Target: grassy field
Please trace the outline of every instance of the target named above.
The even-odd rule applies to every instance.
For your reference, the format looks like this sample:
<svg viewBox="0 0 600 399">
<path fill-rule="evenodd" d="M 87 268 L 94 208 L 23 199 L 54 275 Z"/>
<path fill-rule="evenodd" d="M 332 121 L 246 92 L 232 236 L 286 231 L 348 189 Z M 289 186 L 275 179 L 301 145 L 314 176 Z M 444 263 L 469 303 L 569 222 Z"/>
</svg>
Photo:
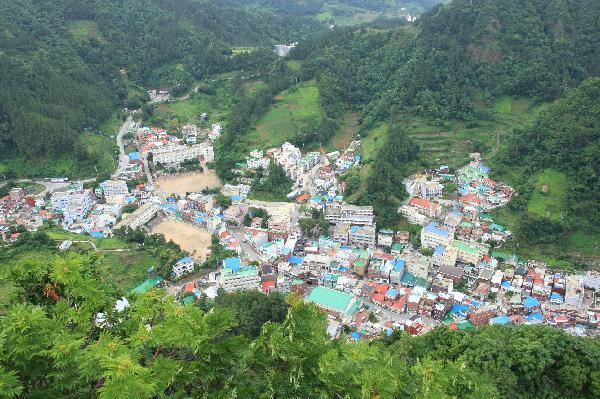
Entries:
<svg viewBox="0 0 600 399">
<path fill-rule="evenodd" d="M 104 39 L 101 34 L 95 21 L 87 20 L 77 20 L 67 24 L 68 31 L 76 40 L 80 41 L 88 39 L 95 39 L 102 43 Z"/>
<path fill-rule="evenodd" d="M 172 132 L 180 130 L 183 125 L 190 123 L 200 125 L 204 123 L 207 127 L 212 123 L 223 122 L 229 110 L 230 102 L 223 91 L 224 89 L 218 90 L 211 94 L 201 91 L 193 94 L 187 100 L 164 103 L 157 106 L 152 117 L 146 123 L 152 126 L 160 127 Z M 201 122 L 199 116 L 203 113 L 207 113 L 209 117 L 209 121 Z"/>
<path fill-rule="evenodd" d="M 327 151 L 332 151 L 347 148 L 355 136 L 358 130 L 358 113 L 354 112 L 347 112 L 344 116 L 343 120 L 343 124 L 339 132 L 331 138 L 330 142 L 326 146 Z"/>
<path fill-rule="evenodd" d="M 90 241 L 94 243 L 98 249 L 110 250 L 113 249 L 130 249 L 134 247 L 122 240 L 118 238 L 96 238 L 86 235 L 73 233 L 68 231 L 57 229 L 52 229 L 43 231 L 52 239 L 57 240 Z"/>
<path fill-rule="evenodd" d="M 309 81 L 291 89 L 287 90 L 276 96 L 276 102 L 258 121 L 253 129 L 244 138 L 248 146 L 265 148 L 279 145 L 285 141 L 290 139 L 297 135 L 300 130 L 305 126 L 307 120 L 312 119 L 319 121 L 322 116 L 319 99 L 319 91 L 314 81 Z"/>
<path fill-rule="evenodd" d="M 564 215 L 565 203 L 567 191 L 567 177 L 564 173 L 550 169 L 546 169 L 538 176 L 530 199 L 527 206 L 528 212 L 542 217 L 546 217 L 557 221 L 562 219 Z"/>
<path fill-rule="evenodd" d="M 98 262 L 99 265 L 98 270 L 101 280 L 115 285 L 119 290 L 126 291 L 136 286 L 145 279 L 148 268 L 157 266 L 153 257 L 148 253 L 140 250 L 123 253 L 102 253 Z"/>
</svg>

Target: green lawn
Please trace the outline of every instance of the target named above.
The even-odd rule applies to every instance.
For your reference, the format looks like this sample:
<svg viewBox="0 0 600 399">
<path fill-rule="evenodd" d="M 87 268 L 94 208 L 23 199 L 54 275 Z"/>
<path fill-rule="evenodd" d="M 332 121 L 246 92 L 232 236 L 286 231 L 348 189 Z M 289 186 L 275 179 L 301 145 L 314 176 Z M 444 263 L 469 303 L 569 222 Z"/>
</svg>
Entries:
<svg viewBox="0 0 600 399">
<path fill-rule="evenodd" d="M 535 186 L 527 207 L 528 212 L 542 217 L 546 217 L 557 221 L 562 219 L 565 213 L 565 204 L 567 189 L 567 177 L 564 173 L 550 169 L 546 169 L 538 176 L 536 181 Z"/>
<path fill-rule="evenodd" d="M 307 121 L 311 119 L 320 121 L 322 114 L 318 88 L 314 81 L 309 81 L 291 89 L 285 91 L 275 97 L 276 101 L 274 105 L 260 118 L 253 129 L 246 135 L 244 139 L 249 147 L 257 147 L 266 148 L 279 145 L 297 135 L 300 130 L 305 126 Z"/>
</svg>

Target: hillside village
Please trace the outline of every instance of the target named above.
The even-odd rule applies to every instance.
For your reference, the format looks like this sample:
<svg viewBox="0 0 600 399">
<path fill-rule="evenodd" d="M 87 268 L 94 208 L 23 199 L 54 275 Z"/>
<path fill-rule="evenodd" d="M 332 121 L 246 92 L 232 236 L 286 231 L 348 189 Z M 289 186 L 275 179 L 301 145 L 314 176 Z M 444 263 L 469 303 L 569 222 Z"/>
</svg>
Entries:
<svg viewBox="0 0 600 399">
<path fill-rule="evenodd" d="M 345 182 L 341 178 L 352 168 L 361 169 L 360 140 L 351 141 L 347 148 L 327 153 L 302 151 L 291 143 L 264 150 L 254 149 L 233 169 L 239 183 L 173 193 L 163 191 L 159 182 L 184 174 L 206 174 L 214 157 L 213 145 L 223 130 L 217 122 L 209 128 L 187 124 L 175 135 L 161 129 L 132 123 L 125 127 L 130 138 L 125 161 L 110 179 L 93 188 L 85 188 L 82 182 L 67 183 L 47 195 L 33 196 L 18 187 L 0 201 L 0 225 L 5 242 L 17 241 L 20 233 L 11 231 L 16 224 L 35 231 L 47 223 L 96 238 L 111 237 L 118 228 L 143 229 L 149 232 L 163 220 L 171 220 L 214 235 L 227 255 L 216 269 L 200 276 L 195 274 L 211 252 L 200 256 L 195 252 L 173 264 L 170 276 L 151 276 L 132 291 L 141 292 L 153 286 L 166 286 L 187 304 L 204 296 L 214 298 L 222 287 L 226 292 L 245 289 L 299 294 L 329 313 L 328 331 L 333 338 L 346 332 L 352 339 L 368 339 L 400 328 L 416 336 L 442 323 L 453 329 L 467 329 L 486 324 L 550 324 L 581 335 L 594 334 L 599 322 L 600 274 L 567 275 L 550 271 L 546 265 L 502 251 L 503 244 L 513 233 L 494 221 L 490 211 L 508 203 L 515 192 L 511 187 L 488 177 L 491 171 L 474 152 L 470 162 L 454 172 L 444 165 L 435 170 L 424 170 L 405 179 L 404 184 L 409 196 L 397 210 L 416 228 L 413 232 L 377 229 L 372 207 L 348 204 L 344 197 Z M 266 171 L 273 162 L 294 182 L 286 203 L 249 200 L 254 180 L 251 176 Z M 300 222 L 316 212 L 328 227 L 321 237 L 300 229 Z M 70 241 L 60 243 L 60 250 L 68 249 Z"/>
</svg>

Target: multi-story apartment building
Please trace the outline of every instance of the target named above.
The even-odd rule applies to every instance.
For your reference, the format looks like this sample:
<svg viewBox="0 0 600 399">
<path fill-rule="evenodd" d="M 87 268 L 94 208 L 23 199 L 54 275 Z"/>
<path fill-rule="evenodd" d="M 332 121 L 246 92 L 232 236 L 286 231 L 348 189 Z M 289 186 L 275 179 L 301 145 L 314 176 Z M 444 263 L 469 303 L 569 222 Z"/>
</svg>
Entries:
<svg viewBox="0 0 600 399">
<path fill-rule="evenodd" d="M 120 180 L 106 180 L 100 184 L 101 192 L 104 197 L 124 196 L 129 193 L 126 181 Z"/>
<path fill-rule="evenodd" d="M 362 226 L 351 226 L 349 233 L 349 243 L 353 245 L 361 246 L 366 247 L 374 247 L 376 243 L 376 230 L 375 226 L 371 225 L 366 225 Z"/>
<path fill-rule="evenodd" d="M 373 214 L 373 206 L 359 206 L 351 205 L 331 204 L 326 207 L 325 219 L 329 221 L 331 224 L 344 223 L 348 223 L 354 225 L 373 225 L 374 216 Z"/>
<path fill-rule="evenodd" d="M 153 149 L 152 151 L 154 164 L 161 163 L 167 165 L 179 164 L 185 161 L 200 157 L 202 157 L 206 162 L 210 162 L 214 160 L 214 153 L 212 143 L 201 143 L 188 146 L 174 145 L 170 145 Z"/>
<path fill-rule="evenodd" d="M 81 221 L 91 209 L 93 205 L 92 191 L 88 189 L 75 190 L 66 189 L 53 192 L 51 199 L 51 205 L 56 210 L 62 211 L 65 223 L 70 224 L 76 221 Z"/>
<path fill-rule="evenodd" d="M 159 207 L 156 203 L 152 202 L 147 202 L 137 209 L 130 215 L 119 222 L 114 228 L 129 227 L 133 229 L 139 228 L 148 222 L 158 213 Z"/>
<path fill-rule="evenodd" d="M 452 243 L 454 234 L 452 230 L 445 228 L 441 227 L 437 222 L 429 222 L 421 231 L 421 246 L 432 249 L 436 248 L 439 246 L 448 246 Z"/>
<path fill-rule="evenodd" d="M 220 272 L 218 283 L 221 288 L 228 292 L 239 290 L 257 290 L 260 286 L 260 279 L 257 268 L 252 266 L 242 266 L 240 258 L 228 258 L 223 261 L 223 267 Z"/>
<path fill-rule="evenodd" d="M 454 245 L 457 249 L 457 260 L 465 263 L 476 264 L 482 259 L 484 255 L 488 253 L 489 247 L 486 245 L 473 242 L 467 242 L 459 240 L 454 240 Z"/>
</svg>

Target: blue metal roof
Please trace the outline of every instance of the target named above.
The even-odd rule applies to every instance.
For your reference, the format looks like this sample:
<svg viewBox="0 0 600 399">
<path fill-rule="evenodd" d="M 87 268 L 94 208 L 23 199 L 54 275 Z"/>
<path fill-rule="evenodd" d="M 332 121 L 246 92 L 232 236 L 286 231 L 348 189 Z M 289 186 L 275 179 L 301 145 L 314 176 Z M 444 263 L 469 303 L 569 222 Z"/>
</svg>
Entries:
<svg viewBox="0 0 600 399">
<path fill-rule="evenodd" d="M 292 256 L 288 259 L 289 263 L 298 264 L 303 264 L 304 260 L 302 257 Z"/>
<path fill-rule="evenodd" d="M 441 245 L 439 245 L 439 246 L 435 248 L 434 253 L 437 255 L 443 255 L 445 251 L 445 247 Z"/>
<path fill-rule="evenodd" d="M 504 315 L 502 316 L 498 316 L 491 319 L 490 320 L 490 324 L 505 324 L 510 323 L 510 319 L 508 316 Z"/>
<path fill-rule="evenodd" d="M 539 301 L 535 298 L 530 296 L 523 300 L 523 305 L 527 308 L 529 309 L 532 308 L 539 306 Z"/>
<path fill-rule="evenodd" d="M 224 263 L 225 267 L 230 268 L 233 270 L 231 271 L 237 272 L 241 267 L 241 262 L 240 258 L 236 257 L 231 257 L 233 258 L 225 258 Z"/>
<path fill-rule="evenodd" d="M 140 159 L 140 155 L 139 152 L 130 152 L 129 155 L 128 154 L 130 160 L 138 160 Z"/>
<path fill-rule="evenodd" d="M 425 228 L 427 232 L 429 232 L 438 235 L 445 236 L 449 236 L 450 232 L 440 227 L 438 223 L 434 222 L 430 222 Z"/>
</svg>

